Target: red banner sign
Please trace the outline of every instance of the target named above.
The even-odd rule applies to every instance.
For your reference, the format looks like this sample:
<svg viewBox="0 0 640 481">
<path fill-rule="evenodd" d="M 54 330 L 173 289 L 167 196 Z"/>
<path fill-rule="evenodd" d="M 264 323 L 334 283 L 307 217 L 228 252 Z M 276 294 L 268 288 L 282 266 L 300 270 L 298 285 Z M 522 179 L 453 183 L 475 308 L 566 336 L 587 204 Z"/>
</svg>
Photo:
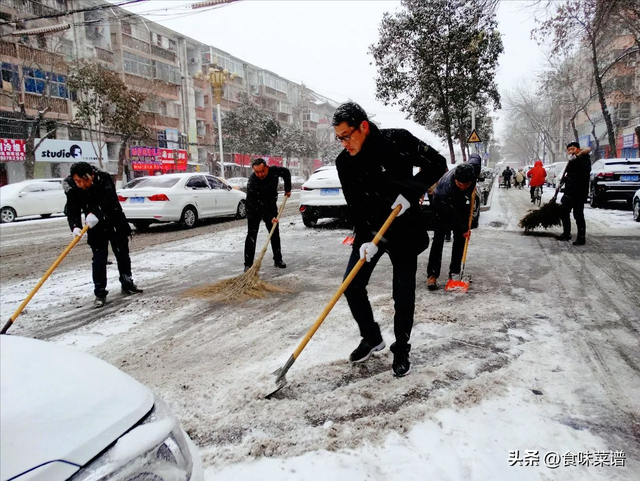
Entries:
<svg viewBox="0 0 640 481">
<path fill-rule="evenodd" d="M 161 171 L 165 173 L 172 171 L 187 171 L 188 152 L 185 150 L 178 150 L 139 146 L 135 146 L 130 148 L 131 165 L 133 170 L 138 171 Z"/>
<path fill-rule="evenodd" d="M 21 139 L 0 139 L 0 162 L 23 162 L 25 159 L 25 141 Z"/>
</svg>

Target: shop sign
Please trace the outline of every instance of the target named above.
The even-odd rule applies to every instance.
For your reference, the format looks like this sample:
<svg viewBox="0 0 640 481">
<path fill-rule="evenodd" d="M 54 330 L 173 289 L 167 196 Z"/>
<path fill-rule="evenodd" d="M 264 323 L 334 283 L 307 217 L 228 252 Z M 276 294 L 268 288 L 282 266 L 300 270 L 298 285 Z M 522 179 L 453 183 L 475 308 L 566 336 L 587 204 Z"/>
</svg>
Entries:
<svg viewBox="0 0 640 481">
<path fill-rule="evenodd" d="M 0 162 L 23 162 L 25 159 L 25 141 L 21 139 L 0 139 Z"/>
<path fill-rule="evenodd" d="M 91 142 L 71 140 L 44 139 L 35 152 L 36 161 L 42 162 L 65 163 L 72 163 L 82 161 L 92 163 L 97 163 L 99 159 L 97 154 Z M 102 158 L 103 162 L 108 162 L 108 152 L 105 144 L 102 149 Z M 39 145 L 40 139 L 35 139 L 35 145 Z"/>
<path fill-rule="evenodd" d="M 632 148 L 634 145 L 635 135 L 636 134 L 632 133 L 623 136 L 623 148 Z"/>
</svg>

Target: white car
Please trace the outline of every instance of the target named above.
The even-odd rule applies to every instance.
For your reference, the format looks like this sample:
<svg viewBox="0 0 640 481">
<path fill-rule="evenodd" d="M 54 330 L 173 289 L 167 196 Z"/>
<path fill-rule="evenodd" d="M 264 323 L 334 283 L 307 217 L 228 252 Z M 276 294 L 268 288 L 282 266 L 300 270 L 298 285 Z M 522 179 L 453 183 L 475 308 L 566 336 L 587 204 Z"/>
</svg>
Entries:
<svg viewBox="0 0 640 481">
<path fill-rule="evenodd" d="M 640 186 L 640 159 L 630 158 L 610 158 L 608 159 L 601 159 L 593 163 L 591 167 L 589 197 L 590 195 L 590 205 L 594 208 L 600 207 L 605 202 L 612 200 L 624 200 L 631 204 L 635 192 Z"/>
<path fill-rule="evenodd" d="M 635 193 L 632 200 L 633 216 L 635 221 L 640 222 L 640 189 L 638 189 Z"/>
<path fill-rule="evenodd" d="M 73 476 L 74 481 L 184 480 L 199 481 L 205 479 L 198 451 L 167 406 L 146 387 L 113 366 L 97 358 L 56 344 L 23 337 L 3 335 L 0 339 L 1 370 L 0 479 L 22 481 L 64 481 Z"/>
<path fill-rule="evenodd" d="M 345 217 L 348 211 L 348 207 L 342 190 L 336 167 L 334 166 L 323 166 L 315 171 L 307 181 L 302 186 L 300 192 L 300 210 L 304 225 L 308 227 L 315 227 L 319 218 L 341 217 Z"/>
<path fill-rule="evenodd" d="M 137 229 L 142 230 L 156 222 L 179 222 L 186 228 L 194 227 L 198 219 L 214 217 L 233 216 L 240 218 L 246 217 L 246 194 L 232 187 L 221 179 L 208 174 L 192 173 L 179 173 L 162 175 L 150 178 L 131 188 L 118 190 L 118 198 L 127 218 Z"/>
<path fill-rule="evenodd" d="M 551 187 L 556 188 L 564 172 L 564 170 L 568 162 L 556 162 L 544 167 L 547 171 L 547 175 L 546 180 L 547 185 Z"/>
<path fill-rule="evenodd" d="M 16 218 L 26 216 L 39 216 L 46 218 L 55 213 L 63 213 L 66 203 L 66 197 L 62 185 L 62 179 L 33 179 L 6 185 L 0 188 L 0 219 L 3 224 L 13 222 Z"/>
<path fill-rule="evenodd" d="M 245 192 L 247 191 L 248 178 L 244 177 L 233 177 L 225 180 L 233 187 L 236 188 Z"/>
</svg>

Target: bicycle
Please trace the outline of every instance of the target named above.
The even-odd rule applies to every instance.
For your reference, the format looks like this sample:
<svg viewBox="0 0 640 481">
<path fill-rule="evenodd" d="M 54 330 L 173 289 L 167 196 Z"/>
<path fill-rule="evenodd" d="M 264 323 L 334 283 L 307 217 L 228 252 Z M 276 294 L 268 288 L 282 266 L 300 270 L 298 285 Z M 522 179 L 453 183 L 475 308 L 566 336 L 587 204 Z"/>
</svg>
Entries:
<svg viewBox="0 0 640 481">
<path fill-rule="evenodd" d="M 534 188 L 534 192 L 533 196 L 534 204 L 540 206 L 542 197 L 542 187 L 538 186 Z"/>
</svg>

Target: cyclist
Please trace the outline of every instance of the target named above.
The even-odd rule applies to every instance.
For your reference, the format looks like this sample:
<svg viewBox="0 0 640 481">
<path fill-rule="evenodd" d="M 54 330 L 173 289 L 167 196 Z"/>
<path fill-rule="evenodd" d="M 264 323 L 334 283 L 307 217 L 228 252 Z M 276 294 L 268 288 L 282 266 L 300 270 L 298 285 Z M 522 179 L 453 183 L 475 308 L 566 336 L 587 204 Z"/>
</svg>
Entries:
<svg viewBox="0 0 640 481">
<path fill-rule="evenodd" d="M 519 168 L 515 175 L 515 179 L 516 187 L 520 188 L 521 190 L 525 185 L 525 176 L 522 168 Z"/>
<path fill-rule="evenodd" d="M 542 194 L 542 187 L 545 181 L 547 173 L 543 166 L 543 162 L 539 160 L 535 162 L 534 167 L 527 172 L 527 177 L 530 178 L 530 187 L 531 203 L 536 203 L 535 192 L 536 187 L 540 187 L 540 194 Z"/>
</svg>

